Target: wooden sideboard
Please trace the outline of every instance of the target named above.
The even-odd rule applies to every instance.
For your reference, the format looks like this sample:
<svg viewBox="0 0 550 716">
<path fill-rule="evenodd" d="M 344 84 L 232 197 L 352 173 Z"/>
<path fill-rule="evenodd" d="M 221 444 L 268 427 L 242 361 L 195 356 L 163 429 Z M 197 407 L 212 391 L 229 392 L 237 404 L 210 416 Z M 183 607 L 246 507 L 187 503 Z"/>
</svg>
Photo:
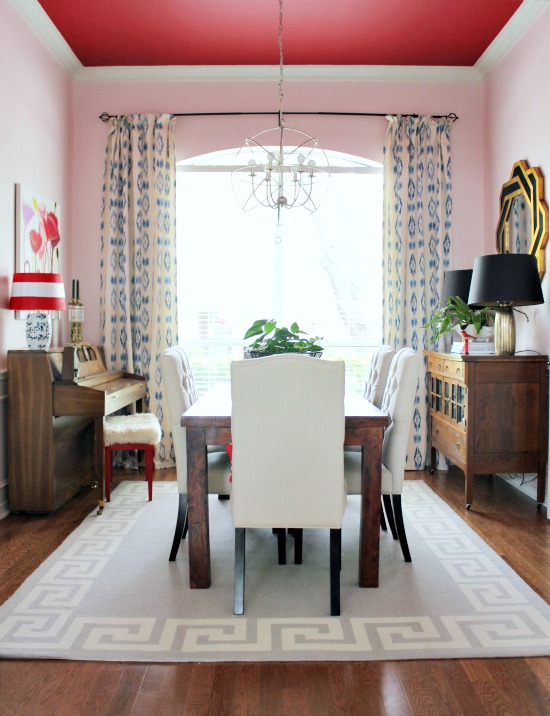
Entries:
<svg viewBox="0 0 550 716">
<path fill-rule="evenodd" d="M 512 473 L 536 473 L 538 478 L 537 489 L 537 500 L 539 508 L 545 498 L 548 445 L 548 356 L 499 356 L 459 355 L 426 351 L 428 378 L 431 452 L 431 472 L 436 468 L 436 449 L 465 472 L 465 503 L 468 510 L 473 500 L 473 474 Z"/>
</svg>

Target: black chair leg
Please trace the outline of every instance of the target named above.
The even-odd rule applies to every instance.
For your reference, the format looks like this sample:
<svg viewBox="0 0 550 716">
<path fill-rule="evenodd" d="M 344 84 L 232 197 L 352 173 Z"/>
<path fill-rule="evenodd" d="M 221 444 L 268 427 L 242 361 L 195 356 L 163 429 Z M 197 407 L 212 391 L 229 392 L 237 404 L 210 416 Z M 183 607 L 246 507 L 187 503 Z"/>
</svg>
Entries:
<svg viewBox="0 0 550 716">
<path fill-rule="evenodd" d="M 381 528 L 383 531 L 387 531 L 387 525 L 384 513 L 384 509 L 381 505 L 380 514 L 380 524 Z"/>
<path fill-rule="evenodd" d="M 235 550 L 234 573 L 234 615 L 240 615 L 244 614 L 244 601 L 245 579 L 245 528 L 235 528 Z"/>
<path fill-rule="evenodd" d="M 341 529 L 330 529 L 330 594 L 331 616 L 340 616 L 340 577 L 341 555 Z"/>
<path fill-rule="evenodd" d="M 303 528 L 295 528 L 288 531 L 294 536 L 294 563 L 298 565 L 302 565 L 303 541 Z"/>
<path fill-rule="evenodd" d="M 182 540 L 185 540 L 186 537 L 188 532 L 188 508 L 186 508 L 185 515 L 184 526 L 182 536 Z"/>
<path fill-rule="evenodd" d="M 393 495 L 392 498 L 393 504 L 393 508 L 395 515 L 395 520 L 400 543 L 405 562 L 410 562 L 412 561 L 407 541 L 403 519 L 401 495 Z"/>
<path fill-rule="evenodd" d="M 187 494 L 179 494 L 178 511 L 177 519 L 173 542 L 169 558 L 169 561 L 175 561 L 180 543 L 185 537 L 187 533 Z"/>
<path fill-rule="evenodd" d="M 286 528 L 274 528 L 277 535 L 278 543 L 278 565 L 286 565 Z"/>
<path fill-rule="evenodd" d="M 391 496 L 388 494 L 384 494 L 382 497 L 383 501 L 383 505 L 386 515 L 387 522 L 391 532 L 394 540 L 396 540 L 399 538 L 394 517 L 394 513 L 392 507 Z"/>
</svg>

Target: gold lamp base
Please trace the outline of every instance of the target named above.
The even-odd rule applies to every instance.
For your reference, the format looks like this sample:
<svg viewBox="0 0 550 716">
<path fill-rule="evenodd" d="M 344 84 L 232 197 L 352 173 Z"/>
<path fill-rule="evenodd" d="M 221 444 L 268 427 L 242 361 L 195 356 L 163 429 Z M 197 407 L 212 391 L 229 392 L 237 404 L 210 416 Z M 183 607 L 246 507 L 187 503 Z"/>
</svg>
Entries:
<svg viewBox="0 0 550 716">
<path fill-rule="evenodd" d="M 494 337 L 495 343 L 495 354 L 503 356 L 511 356 L 515 355 L 516 332 L 515 325 L 515 317 L 511 306 L 499 306 L 495 312 L 495 333 Z"/>
</svg>

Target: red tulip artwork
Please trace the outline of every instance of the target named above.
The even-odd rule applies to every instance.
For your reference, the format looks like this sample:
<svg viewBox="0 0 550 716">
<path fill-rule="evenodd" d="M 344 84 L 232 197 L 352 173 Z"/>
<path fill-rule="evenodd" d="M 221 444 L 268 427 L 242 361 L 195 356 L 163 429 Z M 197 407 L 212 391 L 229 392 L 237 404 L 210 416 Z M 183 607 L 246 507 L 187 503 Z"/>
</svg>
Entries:
<svg viewBox="0 0 550 716">
<path fill-rule="evenodd" d="M 58 202 L 46 198 L 18 184 L 16 188 L 17 221 L 16 232 L 16 270 L 22 272 L 53 273 L 61 273 L 60 256 L 60 249 L 61 237 L 59 225 L 59 217 L 60 211 Z"/>
</svg>

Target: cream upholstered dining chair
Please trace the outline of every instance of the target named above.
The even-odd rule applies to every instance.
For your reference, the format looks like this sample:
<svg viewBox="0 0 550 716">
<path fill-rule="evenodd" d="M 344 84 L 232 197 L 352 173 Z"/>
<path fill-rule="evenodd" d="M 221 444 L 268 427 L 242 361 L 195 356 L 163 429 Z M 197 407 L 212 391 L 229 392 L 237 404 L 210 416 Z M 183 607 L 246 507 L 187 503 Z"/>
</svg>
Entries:
<svg viewBox="0 0 550 716">
<path fill-rule="evenodd" d="M 382 403 L 381 410 L 387 413 L 390 419 L 390 424 L 385 430 L 382 453 L 382 474 L 381 489 L 383 497 L 392 497 L 384 502 L 389 523 L 391 512 L 395 515 L 396 533 L 394 537 L 399 539 L 405 561 L 410 563 L 411 557 L 407 542 L 403 518 L 401 498 L 403 487 L 406 457 L 410 427 L 414 410 L 414 404 L 420 370 L 421 360 L 418 354 L 410 348 L 404 348 L 396 352 L 392 360 Z M 345 476 L 348 494 L 361 494 L 361 452 L 345 452 Z"/>
<path fill-rule="evenodd" d="M 341 528 L 346 499 L 343 465 L 343 446 L 345 434 L 344 397 L 344 361 L 327 361 L 294 353 L 232 362 L 231 367 L 232 414 L 232 482 L 231 501 L 235 532 L 235 563 L 234 614 L 244 614 L 245 556 L 245 528 L 275 528 L 285 535 L 286 529 L 295 529 L 298 537 L 302 528 L 330 528 L 330 573 L 331 615 L 340 615 L 340 599 Z"/>
<path fill-rule="evenodd" d="M 169 559 L 174 562 L 182 539 L 187 535 L 187 464 L 186 429 L 181 426 L 181 416 L 197 399 L 192 371 L 185 350 L 178 346 L 167 348 L 161 355 L 159 361 L 167 399 L 170 423 L 174 447 L 179 498 L 178 511 L 174 537 Z M 224 445 L 208 447 L 208 490 L 210 494 L 229 495 L 230 462 Z"/>
<path fill-rule="evenodd" d="M 392 359 L 396 352 L 388 345 L 382 345 L 372 356 L 370 365 L 365 385 L 364 397 L 379 408 L 381 407 L 388 375 Z"/>
<path fill-rule="evenodd" d="M 395 351 L 391 346 L 384 344 L 377 349 L 372 355 L 364 390 L 364 397 L 372 403 L 378 408 L 381 407 L 389 370 Z M 398 538 L 391 508 L 391 501 L 388 505 L 389 496 L 382 500 L 385 502 L 385 508 L 388 515 L 388 522 L 394 538 Z M 346 452 L 360 452 L 360 446 L 349 445 L 344 447 Z M 381 522 L 381 526 L 383 530 L 387 529 L 386 522 L 384 518 L 384 510 L 380 512 Z"/>
</svg>

